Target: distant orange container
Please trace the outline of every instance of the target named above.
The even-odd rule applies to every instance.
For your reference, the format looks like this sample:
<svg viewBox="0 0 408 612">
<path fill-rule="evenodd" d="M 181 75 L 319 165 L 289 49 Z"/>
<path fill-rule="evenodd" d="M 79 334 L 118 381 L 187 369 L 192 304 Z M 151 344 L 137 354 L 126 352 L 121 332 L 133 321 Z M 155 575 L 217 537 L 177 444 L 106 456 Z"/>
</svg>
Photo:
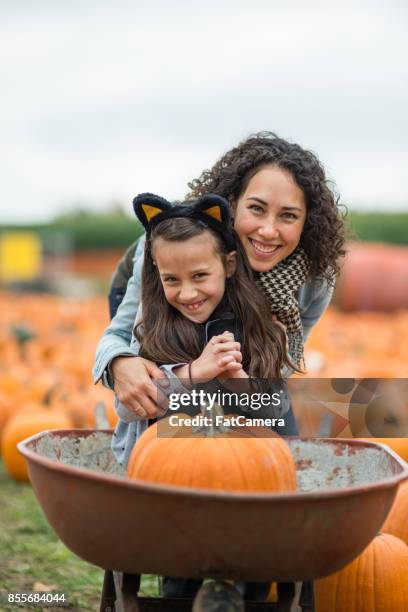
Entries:
<svg viewBox="0 0 408 612">
<path fill-rule="evenodd" d="M 337 286 L 334 303 L 344 310 L 348 311 L 365 310 L 372 310 L 389 311 L 408 307 L 408 247 L 399 247 L 378 243 L 349 243 L 348 251 Z"/>
</svg>

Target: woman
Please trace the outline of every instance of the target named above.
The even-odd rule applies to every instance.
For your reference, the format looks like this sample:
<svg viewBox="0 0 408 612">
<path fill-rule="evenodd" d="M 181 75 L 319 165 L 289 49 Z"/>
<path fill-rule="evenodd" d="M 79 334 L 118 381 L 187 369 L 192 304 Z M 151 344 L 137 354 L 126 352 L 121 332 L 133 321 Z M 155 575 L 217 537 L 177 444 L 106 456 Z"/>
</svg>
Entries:
<svg viewBox="0 0 408 612">
<path fill-rule="evenodd" d="M 224 155 L 212 168 L 190 183 L 191 190 L 187 197 L 194 198 L 208 192 L 223 196 L 229 201 L 234 219 L 234 227 L 244 247 L 252 269 L 257 275 L 257 283 L 268 299 L 273 317 L 286 327 L 291 358 L 298 366 L 302 366 L 304 344 L 311 330 L 329 304 L 339 267 L 339 258 L 344 255 L 344 223 L 335 197 L 327 182 L 324 169 L 314 154 L 271 133 L 265 132 L 252 136 Z M 154 418 L 159 412 L 156 404 L 157 388 L 150 379 L 164 377 L 163 373 L 153 362 L 137 357 L 137 347 L 132 339 L 135 316 L 140 306 L 140 283 L 143 260 L 144 240 L 142 236 L 137 245 L 134 262 L 134 273 L 128 284 L 127 291 L 115 317 L 105 332 L 98 346 L 94 374 L 95 382 L 102 378 L 107 385 L 114 389 L 119 401 L 137 418 Z"/>
</svg>

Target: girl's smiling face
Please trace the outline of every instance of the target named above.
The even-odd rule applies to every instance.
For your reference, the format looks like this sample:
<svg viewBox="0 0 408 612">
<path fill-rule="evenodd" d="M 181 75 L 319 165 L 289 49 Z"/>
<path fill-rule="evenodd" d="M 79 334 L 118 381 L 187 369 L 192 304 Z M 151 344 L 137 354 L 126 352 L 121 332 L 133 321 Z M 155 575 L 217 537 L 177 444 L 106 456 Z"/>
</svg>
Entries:
<svg viewBox="0 0 408 612">
<path fill-rule="evenodd" d="M 232 275 L 235 270 L 235 252 L 223 256 L 218 251 L 217 241 L 209 231 L 204 231 L 200 235 L 181 241 L 170 241 L 160 238 L 154 240 L 152 251 L 153 257 L 159 273 L 166 299 L 168 303 L 180 312 L 185 317 L 196 323 L 203 323 L 210 317 L 224 296 L 226 278 Z"/>
<path fill-rule="evenodd" d="M 260 169 L 250 180 L 245 190 L 238 199 L 234 207 L 234 227 L 244 247 L 251 267 L 254 271 L 263 272 L 270 270 L 294 251 L 299 243 L 306 218 L 306 205 L 303 191 L 296 183 L 290 172 L 273 165 L 267 165 Z"/>
</svg>

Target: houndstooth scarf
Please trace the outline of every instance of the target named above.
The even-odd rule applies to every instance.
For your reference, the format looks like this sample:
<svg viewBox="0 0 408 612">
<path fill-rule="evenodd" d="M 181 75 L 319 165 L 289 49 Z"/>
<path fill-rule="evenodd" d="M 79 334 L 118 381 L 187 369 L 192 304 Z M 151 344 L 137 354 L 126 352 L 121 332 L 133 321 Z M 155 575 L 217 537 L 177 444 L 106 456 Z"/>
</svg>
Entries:
<svg viewBox="0 0 408 612">
<path fill-rule="evenodd" d="M 268 300 L 271 310 L 285 326 L 288 335 L 289 353 L 294 363 L 299 367 L 304 366 L 304 354 L 303 331 L 298 302 L 295 294 L 307 279 L 310 269 L 310 263 L 306 254 L 302 248 L 298 247 L 292 254 L 280 262 L 269 271 L 256 274 L 256 283 Z"/>
</svg>

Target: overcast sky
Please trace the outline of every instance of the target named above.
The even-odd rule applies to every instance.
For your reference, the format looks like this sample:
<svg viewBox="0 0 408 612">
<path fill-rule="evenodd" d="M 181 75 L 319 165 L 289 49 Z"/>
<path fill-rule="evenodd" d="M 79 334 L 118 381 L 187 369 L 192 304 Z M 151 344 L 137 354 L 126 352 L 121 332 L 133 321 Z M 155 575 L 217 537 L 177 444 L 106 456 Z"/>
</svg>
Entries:
<svg viewBox="0 0 408 612">
<path fill-rule="evenodd" d="M 141 191 L 152 191 L 169 198 L 184 197 L 187 183 L 231 147 L 252 132 L 269 129 L 316 152 L 335 181 L 344 201 L 354 208 L 408 209 L 408 3 L 403 0 L 378 0 L 342 2 L 294 1 L 155 0 L 150 2 L 90 0 L 1 0 L 0 38 L 1 52 L 0 141 L 1 187 L 0 222 L 45 220 L 79 202 L 101 211 L 116 200 L 130 207 L 132 196 Z"/>
</svg>

